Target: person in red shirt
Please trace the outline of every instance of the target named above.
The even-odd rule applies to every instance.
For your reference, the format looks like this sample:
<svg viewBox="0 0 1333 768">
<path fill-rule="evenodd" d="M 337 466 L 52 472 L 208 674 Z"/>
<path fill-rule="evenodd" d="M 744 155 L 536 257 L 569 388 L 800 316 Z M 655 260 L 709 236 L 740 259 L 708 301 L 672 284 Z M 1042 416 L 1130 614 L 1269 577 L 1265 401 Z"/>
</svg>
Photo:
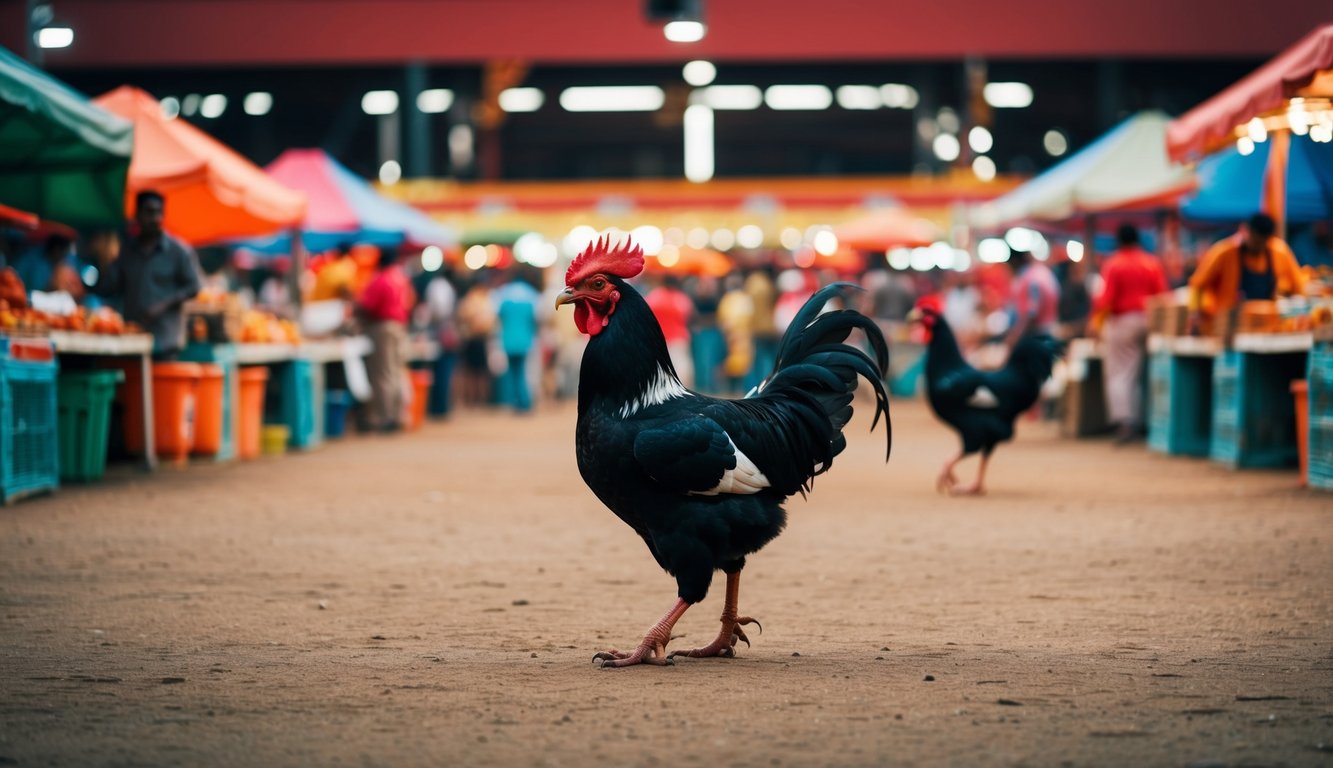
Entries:
<svg viewBox="0 0 1333 768">
<path fill-rule="evenodd" d="M 1145 307 L 1147 298 L 1169 290 L 1161 260 L 1140 248 L 1138 230 L 1125 223 L 1117 231 L 1117 250 L 1106 262 L 1102 271 L 1104 288 L 1094 307 L 1094 327 L 1101 327 L 1104 347 L 1103 362 L 1104 380 L 1110 418 L 1118 427 L 1117 439 L 1125 443 L 1141 435 L 1143 426 L 1142 375 L 1146 352 L 1147 326 Z"/>
<path fill-rule="evenodd" d="M 680 380 L 688 387 L 694 384 L 689 325 L 694 312 L 694 304 L 690 297 L 681 289 L 679 281 L 673 276 L 667 276 L 659 286 L 648 292 L 645 299 L 657 319 L 665 337 L 672 363 Z"/>
<path fill-rule="evenodd" d="M 414 302 L 413 290 L 407 277 L 398 263 L 398 252 L 391 248 L 384 248 L 380 252 L 377 270 L 362 293 L 358 306 L 359 313 L 365 322 L 373 345 L 368 367 L 372 393 L 371 419 L 373 427 L 387 432 L 401 430 L 406 405 L 407 323 L 410 309 Z"/>
</svg>

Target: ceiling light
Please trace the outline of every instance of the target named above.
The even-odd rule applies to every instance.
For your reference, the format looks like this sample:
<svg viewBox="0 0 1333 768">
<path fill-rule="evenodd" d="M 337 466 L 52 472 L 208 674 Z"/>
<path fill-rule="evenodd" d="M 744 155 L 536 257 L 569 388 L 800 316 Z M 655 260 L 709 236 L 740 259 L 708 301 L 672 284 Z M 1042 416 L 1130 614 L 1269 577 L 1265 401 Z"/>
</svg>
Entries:
<svg viewBox="0 0 1333 768">
<path fill-rule="evenodd" d="M 39 30 L 37 40 L 39 47 L 43 49 L 59 49 L 69 47 L 74 41 L 74 32 L 72 28 L 64 27 L 46 27 Z"/>
<path fill-rule="evenodd" d="M 664 36 L 668 41 L 678 43 L 693 43 L 702 40 L 706 33 L 706 26 L 700 21 L 673 21 L 666 24 L 663 29 Z"/>
<path fill-rule="evenodd" d="M 655 86 L 608 86 L 606 87 L 573 87 L 565 89 L 560 96 L 560 104 L 565 110 L 573 112 L 610 112 L 655 111 L 661 107 L 666 99 L 662 88 Z"/>
<path fill-rule="evenodd" d="M 884 106 L 889 108 L 914 109 L 919 102 L 919 93 L 910 85 L 891 83 L 880 86 L 880 93 Z"/>
<path fill-rule="evenodd" d="M 695 91 L 691 96 L 691 103 L 706 106 L 715 110 L 750 110 L 757 109 L 763 102 L 763 93 L 758 87 L 751 85 L 712 85 Z"/>
<path fill-rule="evenodd" d="M 361 103 L 363 111 L 369 115 L 388 115 L 398 111 L 399 99 L 397 92 L 390 90 L 378 90 L 364 93 Z"/>
<path fill-rule="evenodd" d="M 1064 134 L 1059 130 L 1051 129 L 1046 132 L 1043 138 L 1043 145 L 1047 153 L 1054 157 L 1059 157 L 1064 155 L 1069 150 L 1068 141 Z"/>
<path fill-rule="evenodd" d="M 531 87 L 517 87 L 504 90 L 499 94 L 498 101 L 500 108 L 506 112 L 514 113 L 523 112 L 536 112 L 544 103 L 544 94 L 539 88 Z"/>
<path fill-rule="evenodd" d="M 764 237 L 763 229 L 757 225 L 752 224 L 748 224 L 741 227 L 736 234 L 736 241 L 739 246 L 746 249 L 756 249 L 762 246 Z"/>
<path fill-rule="evenodd" d="M 844 85 L 836 89 L 836 99 L 840 107 L 850 110 L 875 110 L 885 105 L 882 98 L 880 89 L 873 86 L 863 85 Z"/>
<path fill-rule="evenodd" d="M 712 178 L 715 170 L 714 123 L 714 112 L 710 107 L 698 104 L 686 108 L 683 121 L 684 139 L 684 167 L 686 178 L 693 182 L 705 182 Z"/>
<path fill-rule="evenodd" d="M 1033 90 L 1028 84 L 1019 82 L 994 82 L 985 84 L 983 91 L 983 96 L 987 104 L 994 108 L 1024 108 L 1030 106 L 1033 100 Z"/>
<path fill-rule="evenodd" d="M 682 77 L 689 85 L 699 87 L 706 86 L 713 82 L 716 76 L 716 66 L 710 62 L 703 60 L 695 60 L 685 64 L 682 69 Z"/>
<path fill-rule="evenodd" d="M 437 246 L 428 246 L 422 251 L 421 258 L 422 269 L 427 272 L 433 272 L 437 271 L 443 266 L 444 258 L 443 250 Z"/>
<path fill-rule="evenodd" d="M 1004 239 L 996 238 L 988 238 L 980 241 L 977 247 L 977 254 L 980 261 L 989 264 L 995 264 L 1007 262 L 1011 254 L 1009 246 Z"/>
<path fill-rule="evenodd" d="M 380 183 L 386 186 L 390 186 L 395 184 L 402 178 L 402 171 L 401 166 L 397 161 L 389 160 L 382 164 L 379 170 L 379 177 Z"/>
<path fill-rule="evenodd" d="M 161 113 L 164 118 L 169 120 L 178 117 L 181 111 L 181 105 L 180 100 L 175 97 L 169 96 L 161 99 L 160 104 Z"/>
<path fill-rule="evenodd" d="M 940 133 L 933 139 L 932 146 L 934 153 L 939 160 L 946 162 L 952 162 L 958 159 L 961 152 L 961 146 L 957 137 L 948 133 Z"/>
<path fill-rule="evenodd" d="M 764 101 L 773 110 L 819 110 L 826 109 L 833 103 L 833 97 L 829 88 L 822 85 L 774 85 L 765 90 Z"/>
<path fill-rule="evenodd" d="M 448 89 L 427 89 L 418 93 L 416 101 L 418 110 L 426 114 L 440 114 L 448 111 L 454 100 L 454 92 Z"/>
<path fill-rule="evenodd" d="M 992 181 L 995 177 L 997 173 L 997 168 L 995 162 L 988 156 L 980 155 L 973 159 L 972 168 L 974 174 L 980 181 L 987 182 Z"/>
<path fill-rule="evenodd" d="M 989 152 L 993 147 L 993 136 L 989 130 L 982 126 L 975 126 L 968 132 L 968 141 L 969 145 L 974 152 L 981 154 Z"/>
<path fill-rule="evenodd" d="M 244 97 L 243 104 L 243 110 L 247 115 L 254 116 L 262 116 L 268 114 L 271 110 L 273 103 L 273 98 L 271 93 L 265 92 L 251 92 Z"/>
<path fill-rule="evenodd" d="M 225 112 L 227 105 L 227 98 L 221 94 L 211 94 L 206 96 L 200 101 L 199 112 L 203 118 L 212 119 L 219 117 Z"/>
</svg>

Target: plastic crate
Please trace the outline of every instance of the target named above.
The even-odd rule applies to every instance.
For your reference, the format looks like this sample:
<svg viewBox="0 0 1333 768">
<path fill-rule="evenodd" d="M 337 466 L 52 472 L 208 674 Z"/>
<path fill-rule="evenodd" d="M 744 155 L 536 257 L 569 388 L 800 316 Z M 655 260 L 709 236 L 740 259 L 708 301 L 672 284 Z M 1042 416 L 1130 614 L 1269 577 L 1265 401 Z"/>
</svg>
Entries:
<svg viewBox="0 0 1333 768">
<path fill-rule="evenodd" d="M 1305 375 L 1308 355 L 1304 352 L 1277 354 L 1242 353 L 1229 349 L 1215 359 L 1213 373 L 1213 421 L 1209 455 L 1214 460 L 1236 468 L 1265 467 L 1295 467 L 1298 460 L 1294 401 L 1289 384 Z"/>
<path fill-rule="evenodd" d="M 1325 490 L 1333 490 L 1333 416 L 1311 417 L 1308 435 L 1308 487 Z"/>
<path fill-rule="evenodd" d="M 59 435 L 59 476 L 62 481 L 90 482 L 100 479 L 105 470 L 110 430 L 110 412 L 117 384 L 124 378 L 120 370 L 64 372 L 57 379 L 57 404 Z"/>
<path fill-rule="evenodd" d="M 0 497 L 6 504 L 28 495 L 56 489 L 59 484 L 59 469 L 56 382 L 57 365 L 54 360 L 19 360 L 0 356 Z"/>
<path fill-rule="evenodd" d="M 1149 364 L 1150 393 L 1149 397 L 1148 444 L 1151 449 L 1174 455 L 1209 456 L 1212 428 L 1213 362 L 1212 358 L 1174 355 L 1164 351 L 1152 354 Z"/>
<path fill-rule="evenodd" d="M 1325 342 L 1317 342 L 1310 353 L 1306 378 L 1309 386 L 1309 411 L 1312 418 L 1333 417 L 1333 343 Z"/>
<path fill-rule="evenodd" d="M 283 365 L 280 375 L 279 395 L 281 399 L 280 422 L 290 429 L 289 446 L 296 448 L 312 448 L 322 443 L 323 414 L 317 415 L 317 405 L 322 408 L 322 398 L 316 398 L 316 386 L 315 364 L 310 361 L 297 359 Z"/>
</svg>

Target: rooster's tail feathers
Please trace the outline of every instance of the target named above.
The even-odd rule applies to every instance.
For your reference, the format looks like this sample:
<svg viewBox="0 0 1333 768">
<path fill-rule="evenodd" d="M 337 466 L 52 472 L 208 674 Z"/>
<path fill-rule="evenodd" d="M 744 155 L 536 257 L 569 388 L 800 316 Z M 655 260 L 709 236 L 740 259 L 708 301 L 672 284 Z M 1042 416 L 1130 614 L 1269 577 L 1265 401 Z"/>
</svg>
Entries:
<svg viewBox="0 0 1333 768">
<path fill-rule="evenodd" d="M 836 297 L 840 298 L 860 289 L 849 283 L 834 283 L 815 293 L 797 313 L 781 342 L 774 371 L 748 397 L 753 397 L 782 392 L 802 400 L 812 400 L 834 428 L 830 441 L 830 461 L 824 463 L 816 474 L 827 470 L 833 456 L 841 452 L 847 442 L 840 432 L 852 416 L 851 404 L 859 377 L 865 378 L 874 390 L 876 409 L 871 428 L 873 430 L 883 415 L 886 425 L 886 461 L 892 449 L 892 429 L 888 411 L 888 396 L 883 383 L 889 360 L 888 348 L 882 333 L 874 322 L 854 310 L 840 310 L 819 314 L 826 303 Z M 845 342 L 855 329 L 862 331 L 875 358 Z"/>
</svg>

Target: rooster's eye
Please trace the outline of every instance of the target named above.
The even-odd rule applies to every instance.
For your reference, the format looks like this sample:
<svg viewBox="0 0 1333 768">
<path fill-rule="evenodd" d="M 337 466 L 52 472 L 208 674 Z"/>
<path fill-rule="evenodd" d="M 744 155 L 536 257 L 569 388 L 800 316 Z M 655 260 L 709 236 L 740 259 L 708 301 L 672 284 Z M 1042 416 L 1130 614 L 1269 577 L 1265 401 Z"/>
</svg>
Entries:
<svg viewBox="0 0 1333 768">
<path fill-rule="evenodd" d="M 603 290 L 606 286 L 606 280 L 599 278 L 594 281 L 592 285 L 593 289 L 598 291 Z"/>
</svg>

